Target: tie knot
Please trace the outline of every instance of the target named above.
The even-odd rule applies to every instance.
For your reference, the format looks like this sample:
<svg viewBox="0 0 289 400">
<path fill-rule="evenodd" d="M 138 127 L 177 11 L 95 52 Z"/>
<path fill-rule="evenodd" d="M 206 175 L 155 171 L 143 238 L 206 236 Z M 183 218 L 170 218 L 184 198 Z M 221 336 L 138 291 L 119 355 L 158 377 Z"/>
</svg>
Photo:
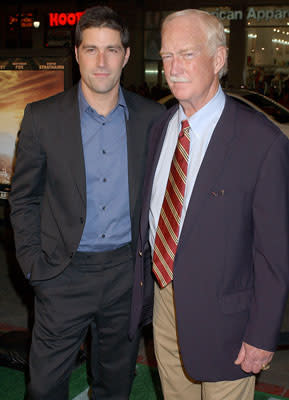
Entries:
<svg viewBox="0 0 289 400">
<path fill-rule="evenodd" d="M 189 126 L 188 120 L 183 120 L 181 123 L 182 127 L 182 131 L 183 130 L 190 127 Z"/>
<path fill-rule="evenodd" d="M 181 128 L 180 137 L 181 137 L 186 134 L 188 134 L 189 129 L 190 127 L 188 121 L 189 120 L 184 120 L 182 121 L 181 122 Z"/>
</svg>

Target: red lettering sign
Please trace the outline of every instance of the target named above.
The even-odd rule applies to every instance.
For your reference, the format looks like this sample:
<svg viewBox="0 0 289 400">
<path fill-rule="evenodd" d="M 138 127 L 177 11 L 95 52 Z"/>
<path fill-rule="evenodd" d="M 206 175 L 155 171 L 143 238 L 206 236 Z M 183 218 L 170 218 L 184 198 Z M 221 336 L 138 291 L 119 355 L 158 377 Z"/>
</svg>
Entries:
<svg viewBox="0 0 289 400">
<path fill-rule="evenodd" d="M 74 13 L 71 13 L 67 14 L 67 23 L 70 25 L 74 25 L 76 22 L 76 15 Z"/>
<path fill-rule="evenodd" d="M 58 19 L 59 25 L 63 25 L 62 26 L 66 25 L 67 21 L 67 15 L 65 13 L 61 13 L 58 15 Z"/>
<path fill-rule="evenodd" d="M 53 27 L 54 26 L 58 26 L 58 13 L 49 13 L 49 26 Z"/>
<path fill-rule="evenodd" d="M 75 15 L 76 13 L 77 22 L 78 22 L 80 18 L 84 13 L 84 11 L 80 12 L 76 12 Z"/>
<path fill-rule="evenodd" d="M 72 26 L 76 24 L 77 23 L 84 12 L 83 10 L 83 12 L 67 13 L 49 13 L 49 27 L 62 26 L 68 25 Z"/>
</svg>

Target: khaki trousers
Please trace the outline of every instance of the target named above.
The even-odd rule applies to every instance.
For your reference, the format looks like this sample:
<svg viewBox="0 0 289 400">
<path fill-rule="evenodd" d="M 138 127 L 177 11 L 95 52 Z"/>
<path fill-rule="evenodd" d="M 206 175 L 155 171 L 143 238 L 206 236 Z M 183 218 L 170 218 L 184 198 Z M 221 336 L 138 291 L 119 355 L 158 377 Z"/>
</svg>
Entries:
<svg viewBox="0 0 289 400">
<path fill-rule="evenodd" d="M 254 396 L 255 382 L 255 376 L 232 381 L 206 382 L 200 382 L 194 381 L 186 375 L 182 363 L 179 350 L 176 329 L 175 310 L 172 283 L 162 289 L 155 283 L 154 317 L 153 318 L 155 352 L 164 396 L 165 400 L 253 400 Z"/>
</svg>

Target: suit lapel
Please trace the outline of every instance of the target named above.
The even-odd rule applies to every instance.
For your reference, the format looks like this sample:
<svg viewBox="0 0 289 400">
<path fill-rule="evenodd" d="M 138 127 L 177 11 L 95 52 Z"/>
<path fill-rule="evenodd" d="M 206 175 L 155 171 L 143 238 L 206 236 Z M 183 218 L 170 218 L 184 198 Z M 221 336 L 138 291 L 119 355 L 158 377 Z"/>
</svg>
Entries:
<svg viewBox="0 0 289 400">
<path fill-rule="evenodd" d="M 137 194 L 136 192 L 137 186 L 136 181 L 138 174 L 136 170 L 137 166 L 137 154 L 136 150 L 139 146 L 138 139 L 138 135 L 135 134 L 137 127 L 138 122 L 137 119 L 137 113 L 129 105 L 126 97 L 126 100 L 129 112 L 129 119 L 126 120 L 127 145 L 128 163 L 128 173 L 129 193 L 130 209 L 130 213 L 131 219 L 134 214 L 134 211 Z"/>
<path fill-rule="evenodd" d="M 183 236 L 186 237 L 186 230 L 191 228 L 192 223 L 196 223 L 197 218 L 201 215 L 201 210 L 212 191 L 216 190 L 217 179 L 224 167 L 226 158 L 230 150 L 232 141 L 235 136 L 235 107 L 232 101 L 226 95 L 226 103 L 222 114 L 216 126 L 206 152 L 197 177 L 190 200 L 181 234 L 180 241 L 181 242 Z"/>
<path fill-rule="evenodd" d="M 62 130 L 63 134 L 63 144 L 64 154 L 67 158 L 67 161 L 72 175 L 81 197 L 84 202 L 86 202 L 86 190 L 85 169 L 83 149 L 81 134 L 81 129 L 79 108 L 78 103 L 77 86 L 74 86 L 68 94 L 67 98 L 67 102 L 63 102 L 59 108 L 60 112 L 59 120 L 64 122 Z M 63 120 L 63 115 L 65 115 L 65 120 Z"/>
<path fill-rule="evenodd" d="M 157 167 L 163 144 L 166 134 L 168 125 L 171 119 L 177 110 L 178 108 L 178 104 L 170 109 L 159 125 L 155 126 L 152 132 L 151 143 L 150 141 L 149 151 L 148 164 L 146 168 L 146 176 L 144 184 L 144 190 L 145 188 L 143 203 L 143 210 L 141 218 L 141 222 L 142 236 L 144 239 L 146 228 L 147 230 L 150 204 L 151 195 L 155 173 Z"/>
<path fill-rule="evenodd" d="M 136 203 L 140 189 L 140 182 L 143 175 L 143 165 L 145 154 L 145 149 L 148 132 L 143 132 L 143 134 L 138 134 L 140 130 L 147 130 L 148 124 L 146 112 L 135 105 L 133 99 L 127 91 L 123 90 L 123 92 L 129 113 L 129 118 L 126 122 L 127 140 L 128 166 L 129 197 L 130 201 L 130 211 L 131 219 L 133 219 Z"/>
</svg>

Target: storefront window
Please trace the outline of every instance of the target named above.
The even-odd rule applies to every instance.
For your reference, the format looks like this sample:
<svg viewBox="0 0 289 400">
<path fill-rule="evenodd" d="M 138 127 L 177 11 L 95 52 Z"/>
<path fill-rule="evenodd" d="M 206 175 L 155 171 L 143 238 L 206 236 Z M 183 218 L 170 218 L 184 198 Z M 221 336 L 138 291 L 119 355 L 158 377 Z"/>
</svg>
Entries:
<svg viewBox="0 0 289 400">
<path fill-rule="evenodd" d="M 285 86 L 288 85 L 289 71 L 289 7 L 280 7 L 249 7 L 247 10 L 247 27 L 246 31 L 247 37 L 247 50 L 246 77 L 245 81 L 247 88 L 255 90 L 282 102 Z"/>
<path fill-rule="evenodd" d="M 160 31 L 161 23 L 163 19 L 167 13 L 161 12 L 160 11 L 154 12 L 149 11 L 145 13 L 145 22 L 144 41 L 145 77 L 145 81 L 151 92 L 152 88 L 157 94 L 153 97 L 158 97 L 157 91 L 165 84 L 162 77 L 162 62 L 159 53 L 161 44 L 161 40 Z"/>
<path fill-rule="evenodd" d="M 148 83 L 149 88 L 153 87 L 158 81 L 159 66 L 158 62 L 154 62 L 146 61 L 145 64 L 145 78 L 147 85 Z"/>
</svg>

